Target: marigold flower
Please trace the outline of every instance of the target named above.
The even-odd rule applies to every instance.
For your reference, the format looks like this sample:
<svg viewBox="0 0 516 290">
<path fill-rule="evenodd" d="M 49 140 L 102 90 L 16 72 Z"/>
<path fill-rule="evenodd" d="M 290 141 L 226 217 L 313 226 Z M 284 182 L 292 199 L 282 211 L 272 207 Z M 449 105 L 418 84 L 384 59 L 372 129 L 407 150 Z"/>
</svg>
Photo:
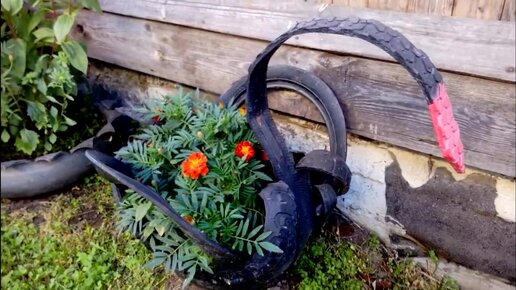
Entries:
<svg viewBox="0 0 516 290">
<path fill-rule="evenodd" d="M 154 115 L 156 116 L 152 116 L 154 117 L 152 118 L 155 124 L 159 123 L 159 116 L 158 115 Z"/>
<path fill-rule="evenodd" d="M 247 110 L 245 106 L 241 106 L 243 107 L 240 107 L 239 111 L 241 116 L 245 116 L 247 112 Z"/>
<path fill-rule="evenodd" d="M 244 157 L 245 155 L 245 161 L 248 162 L 253 156 L 254 158 L 255 153 L 254 149 L 249 141 L 241 141 L 243 142 L 239 142 L 235 148 L 235 155 L 240 158 Z"/>
<path fill-rule="evenodd" d="M 269 159 L 265 151 L 266 150 L 261 150 L 262 154 L 262 160 L 266 161 L 270 160 Z"/>
<path fill-rule="evenodd" d="M 198 179 L 200 175 L 204 176 L 208 173 L 207 160 L 206 156 L 200 152 L 194 152 L 188 156 L 186 160 L 182 162 L 181 166 L 182 168 L 182 172 L 185 177 L 189 177 L 193 179 Z"/>
<path fill-rule="evenodd" d="M 195 222 L 194 218 L 190 215 L 187 215 L 183 216 L 183 219 L 190 224 L 193 225 Z"/>
<path fill-rule="evenodd" d="M 218 105 L 219 108 L 222 109 L 224 108 L 224 104 L 221 102 L 219 102 Z"/>
</svg>

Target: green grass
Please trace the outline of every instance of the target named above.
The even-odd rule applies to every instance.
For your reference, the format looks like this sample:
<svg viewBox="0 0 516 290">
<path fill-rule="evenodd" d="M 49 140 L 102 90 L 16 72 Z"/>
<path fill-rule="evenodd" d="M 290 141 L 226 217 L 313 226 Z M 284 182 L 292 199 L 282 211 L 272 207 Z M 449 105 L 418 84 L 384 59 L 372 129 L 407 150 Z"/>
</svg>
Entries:
<svg viewBox="0 0 516 290">
<path fill-rule="evenodd" d="M 119 234 L 114 230 L 113 203 L 108 183 L 96 180 L 90 180 L 66 193 L 32 203 L 28 203 L 18 208 L 19 204 L 24 202 L 2 201 L 1 228 L 1 240 L 2 244 L 1 259 L 1 289 L 165 289 L 167 276 L 158 271 L 152 272 L 142 267 L 151 255 L 141 243 L 126 234 Z"/>
<path fill-rule="evenodd" d="M 413 289 L 436 290 L 454 290 L 459 288 L 455 281 L 448 278 L 438 279 L 434 277 L 408 259 L 395 258 L 395 252 L 384 247 L 374 235 L 360 244 L 349 243 L 341 240 L 327 230 L 323 235 L 310 242 L 296 262 L 290 275 L 299 281 L 297 288 L 305 290 L 318 289 L 323 289 L 327 290 L 334 289 L 338 290 L 343 289 L 357 290 L 364 289 Z"/>
<path fill-rule="evenodd" d="M 114 203 L 109 184 L 97 177 L 92 177 L 64 193 L 32 201 L 16 201 L 2 200 L 1 225 L 1 289 L 170 289 L 183 283 L 177 276 L 165 275 L 161 267 L 152 271 L 142 267 L 150 259 L 150 252 L 138 241 L 127 234 L 120 234 L 115 229 Z M 331 230 L 327 227 L 321 236 L 314 238 L 305 248 L 300 258 L 284 277 L 288 282 L 288 289 L 325 289 L 426 289 L 430 290 L 459 289 L 454 281 L 447 279 L 437 279 L 408 260 L 395 258 L 394 252 L 387 249 L 373 236 L 360 243 L 348 243 L 331 234 Z"/>
</svg>

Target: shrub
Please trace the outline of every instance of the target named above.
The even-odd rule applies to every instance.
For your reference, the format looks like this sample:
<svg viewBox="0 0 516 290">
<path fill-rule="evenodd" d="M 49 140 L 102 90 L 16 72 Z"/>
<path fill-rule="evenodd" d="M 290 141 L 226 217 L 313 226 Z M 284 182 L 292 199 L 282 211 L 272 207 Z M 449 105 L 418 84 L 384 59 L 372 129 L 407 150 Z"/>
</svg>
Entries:
<svg viewBox="0 0 516 290">
<path fill-rule="evenodd" d="M 101 11 L 97 0 L 66 1 L 62 0 L 42 1 L 5 0 L 1 2 L 1 90 L 1 124 L 2 128 L 1 139 L 3 143 L 12 142 L 18 150 L 31 155 L 39 146 L 48 152 L 57 139 L 56 133 L 76 124 L 76 122 L 65 115 L 68 102 L 73 101 L 77 93 L 75 73 L 85 74 L 88 66 L 87 56 L 83 48 L 77 41 L 69 39 L 68 36 L 79 10 L 85 7 L 97 11 Z"/>
</svg>

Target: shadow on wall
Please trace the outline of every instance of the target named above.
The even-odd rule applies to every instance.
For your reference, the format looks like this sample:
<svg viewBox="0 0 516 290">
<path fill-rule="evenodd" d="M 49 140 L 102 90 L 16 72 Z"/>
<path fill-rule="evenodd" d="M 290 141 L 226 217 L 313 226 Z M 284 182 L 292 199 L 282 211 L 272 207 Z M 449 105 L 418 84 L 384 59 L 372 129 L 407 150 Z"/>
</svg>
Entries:
<svg viewBox="0 0 516 290">
<path fill-rule="evenodd" d="M 513 285 L 516 281 L 516 228 L 514 223 L 506 221 L 498 217 L 495 202 L 497 195 L 495 178 L 486 175 L 475 173 L 460 181 L 456 181 L 447 169 L 438 168 L 432 178 L 425 184 L 417 188 L 413 188 L 401 177 L 401 169 L 395 161 L 385 171 L 387 214 L 403 224 L 407 233 L 444 256 L 465 266 L 509 279 Z"/>
</svg>

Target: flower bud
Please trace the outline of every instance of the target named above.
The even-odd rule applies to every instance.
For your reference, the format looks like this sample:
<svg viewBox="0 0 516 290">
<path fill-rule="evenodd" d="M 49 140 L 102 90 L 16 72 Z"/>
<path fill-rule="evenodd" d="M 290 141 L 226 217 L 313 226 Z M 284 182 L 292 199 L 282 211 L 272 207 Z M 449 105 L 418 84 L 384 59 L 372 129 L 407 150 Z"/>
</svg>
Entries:
<svg viewBox="0 0 516 290">
<path fill-rule="evenodd" d="M 198 139 L 202 139 L 204 136 L 203 132 L 199 131 L 196 133 L 196 135 Z"/>
</svg>

